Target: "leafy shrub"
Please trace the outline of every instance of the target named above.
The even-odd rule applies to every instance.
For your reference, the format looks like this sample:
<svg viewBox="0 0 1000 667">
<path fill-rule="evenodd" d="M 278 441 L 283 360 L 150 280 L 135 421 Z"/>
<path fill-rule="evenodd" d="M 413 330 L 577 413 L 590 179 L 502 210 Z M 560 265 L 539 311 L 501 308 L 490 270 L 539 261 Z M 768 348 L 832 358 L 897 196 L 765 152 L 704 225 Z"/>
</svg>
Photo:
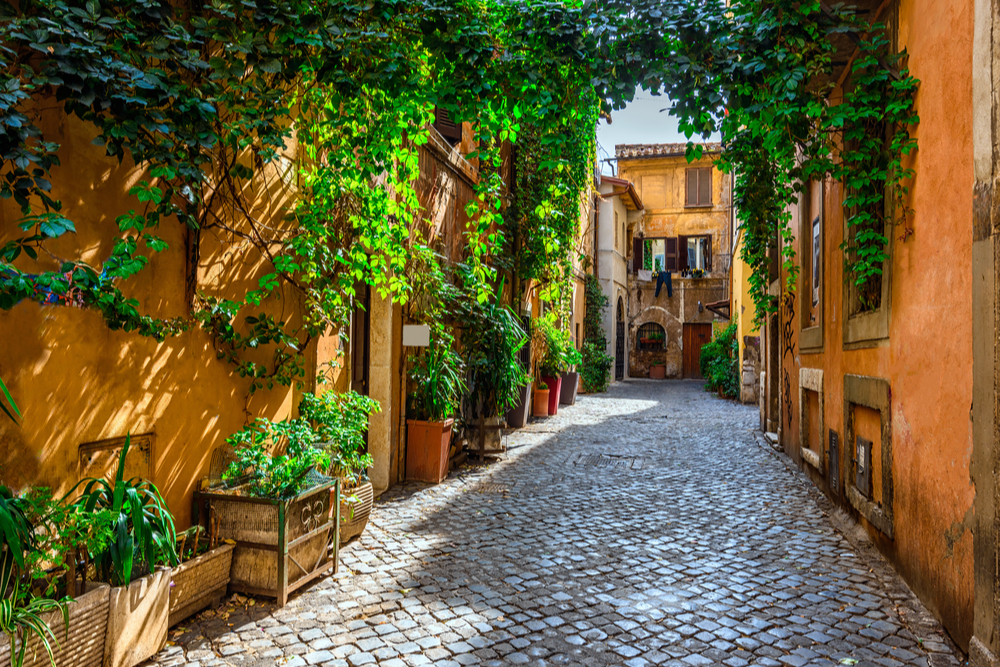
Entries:
<svg viewBox="0 0 1000 667">
<path fill-rule="evenodd" d="M 614 359 L 606 353 L 607 343 L 602 323 L 609 301 L 601 288 L 599 280 L 592 274 L 587 274 L 585 284 L 586 313 L 584 322 L 585 340 L 582 351 L 582 364 L 580 368 L 584 390 L 589 393 L 604 392 L 610 383 L 610 372 Z"/>
<path fill-rule="evenodd" d="M 259 417 L 255 422 L 232 435 L 227 441 L 234 449 L 236 458 L 223 475 L 223 479 L 231 483 L 243 484 L 248 496 L 262 498 L 293 498 L 305 486 L 308 473 L 314 469 L 327 470 L 330 464 L 330 455 L 318 445 L 319 437 L 305 418 L 275 422 Z"/>
<path fill-rule="evenodd" d="M 463 378 L 464 363 L 460 355 L 452 348 L 450 338 L 435 337 L 426 349 L 413 357 L 414 363 L 411 375 L 416 387 L 410 398 L 412 413 L 416 419 L 434 422 L 443 422 L 451 418 L 467 387 Z"/>
<path fill-rule="evenodd" d="M 700 365 L 702 374 L 706 379 L 706 391 L 719 391 L 724 397 L 733 398 L 739 396 L 740 386 L 740 374 L 738 366 L 738 358 L 737 323 L 735 317 L 728 326 L 717 334 L 711 342 L 702 347 L 700 357 Z"/>
<path fill-rule="evenodd" d="M 368 469 L 373 466 L 373 459 L 366 451 L 367 445 L 365 435 L 368 428 L 370 415 L 381 411 L 378 401 L 353 391 L 340 393 L 328 391 L 321 395 L 305 394 L 300 402 L 299 411 L 301 418 L 312 424 L 318 443 L 325 444 L 326 451 L 330 458 L 329 465 L 330 473 L 342 479 L 347 487 L 356 486 L 368 480 Z"/>
<path fill-rule="evenodd" d="M 583 362 L 580 370 L 584 390 L 589 393 L 594 393 L 606 391 L 610 383 L 610 372 L 614 359 L 606 353 L 606 345 L 601 337 L 601 341 L 588 340 L 584 343 L 582 356 Z"/>
</svg>

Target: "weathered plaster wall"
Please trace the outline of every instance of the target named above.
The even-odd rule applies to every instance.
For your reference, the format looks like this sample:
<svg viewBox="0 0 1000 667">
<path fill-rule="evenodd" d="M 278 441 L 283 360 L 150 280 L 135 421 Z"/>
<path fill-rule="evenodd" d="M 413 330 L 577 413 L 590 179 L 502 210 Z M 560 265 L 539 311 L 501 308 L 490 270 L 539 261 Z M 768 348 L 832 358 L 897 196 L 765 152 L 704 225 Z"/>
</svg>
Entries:
<svg viewBox="0 0 1000 667">
<path fill-rule="evenodd" d="M 135 334 L 109 330 L 97 311 L 24 302 L 0 316 L 0 372 L 23 411 L 25 419 L 20 427 L 0 422 L 0 480 L 9 485 L 43 484 L 63 493 L 78 479 L 78 449 L 81 444 L 136 433 L 153 433 L 152 480 L 164 494 L 180 529 L 189 523 L 191 494 L 208 470 L 213 450 L 242 426 L 249 415 L 280 419 L 292 414 L 298 392 L 284 388 L 260 391 L 247 401 L 248 382 L 239 378 L 230 364 L 218 359 L 210 337 L 197 328 L 162 343 Z M 61 166 L 53 171 L 53 189 L 73 195 L 63 197 L 65 214 L 78 221 L 78 233 L 58 240 L 50 248 L 59 255 L 99 264 L 109 255 L 117 227 L 114 218 L 136 206 L 126 190 L 146 176 L 127 161 L 120 166 L 90 142 L 94 135 L 79 121 L 65 119 L 55 110 L 43 113 L 42 124 L 50 139 L 61 143 Z M 128 295 L 139 300 L 142 310 L 160 317 L 186 316 L 184 239 L 178 223 L 165 220 L 159 231 L 171 249 L 151 257 L 149 267 L 123 285 Z M 223 246 L 212 233 L 202 233 L 199 287 L 218 296 L 235 297 L 256 285 L 265 268 L 253 251 Z M 0 240 L 14 237 L 20 213 L 9 199 L 0 203 Z M 289 294 L 273 307 L 294 318 L 295 299 Z M 44 257 L 39 264 L 18 261 L 26 271 L 55 266 Z M 277 189 L 271 193 L 278 202 L 288 194 Z"/>
<path fill-rule="evenodd" d="M 854 443 L 845 441 L 844 375 L 849 374 L 885 379 L 889 384 L 893 526 L 892 540 L 853 509 L 874 540 L 914 590 L 942 621 L 959 645 L 968 647 L 973 625 L 973 502 L 975 491 L 970 478 L 973 432 L 969 408 L 973 404 L 972 273 L 972 202 L 969 195 L 973 187 L 972 120 L 972 62 L 973 4 L 906 0 L 899 7 L 899 46 L 908 50 L 910 69 L 921 82 L 915 102 L 921 121 L 915 130 L 920 147 L 910 162 L 917 173 L 911 187 L 910 205 L 915 211 L 905 224 L 914 231 L 904 242 L 901 227 L 893 229 L 888 338 L 859 349 L 844 349 L 843 261 L 838 249 L 843 237 L 842 188 L 836 183 L 825 184 L 825 243 L 827 260 L 823 276 L 824 347 L 817 353 L 801 354 L 794 365 L 825 370 L 825 422 L 839 435 L 842 484 Z M 879 449 L 887 444 L 879 441 L 873 454 L 876 494 L 885 504 L 888 490 L 882 486 Z M 879 435 L 865 409 L 855 408 L 854 416 L 858 433 Z M 788 452 L 798 442 L 797 436 L 783 439 Z M 801 323 L 797 316 L 792 319 L 793 341 Z M 833 495 L 846 506 L 843 487 Z M 826 477 L 812 476 L 824 488 Z"/>
</svg>

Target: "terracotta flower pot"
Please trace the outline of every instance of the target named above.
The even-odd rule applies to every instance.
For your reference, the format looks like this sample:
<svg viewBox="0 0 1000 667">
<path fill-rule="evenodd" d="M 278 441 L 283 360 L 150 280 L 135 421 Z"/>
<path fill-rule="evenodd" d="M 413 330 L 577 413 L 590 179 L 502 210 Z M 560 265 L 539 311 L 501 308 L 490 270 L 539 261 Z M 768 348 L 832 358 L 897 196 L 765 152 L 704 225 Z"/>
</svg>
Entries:
<svg viewBox="0 0 1000 667">
<path fill-rule="evenodd" d="M 406 479 L 438 484 L 448 476 L 450 443 L 454 420 L 450 419 L 444 422 L 430 422 L 415 420 L 408 420 L 406 463 Z"/>
<path fill-rule="evenodd" d="M 537 389 L 534 391 L 532 415 L 536 417 L 547 417 L 549 414 L 549 410 L 548 412 L 550 389 Z"/>
<path fill-rule="evenodd" d="M 649 372 L 649 377 L 652 379 L 665 379 L 665 366 L 659 365 L 661 366 L 651 366 Z"/>
<path fill-rule="evenodd" d="M 562 385 L 562 377 L 543 377 L 542 380 L 549 387 L 548 408 L 548 412 L 550 416 L 557 415 Z"/>
</svg>

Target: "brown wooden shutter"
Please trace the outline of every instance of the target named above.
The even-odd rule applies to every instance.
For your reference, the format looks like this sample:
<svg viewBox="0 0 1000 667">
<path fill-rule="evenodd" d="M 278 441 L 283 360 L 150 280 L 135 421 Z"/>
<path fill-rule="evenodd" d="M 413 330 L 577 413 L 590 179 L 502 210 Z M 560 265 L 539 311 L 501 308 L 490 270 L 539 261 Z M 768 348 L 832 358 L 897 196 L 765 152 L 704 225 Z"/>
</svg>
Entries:
<svg viewBox="0 0 1000 667">
<path fill-rule="evenodd" d="M 669 237 L 665 239 L 665 252 L 666 256 L 665 261 L 666 266 L 664 267 L 667 271 L 678 272 L 678 239 L 675 237 Z"/>
<path fill-rule="evenodd" d="M 445 138 L 450 140 L 461 141 L 462 137 L 462 126 L 453 122 L 448 111 L 439 107 L 435 107 L 435 119 L 434 126 L 440 133 Z"/>
<path fill-rule="evenodd" d="M 677 239 L 678 247 L 677 260 L 678 270 L 682 271 L 688 268 L 687 247 L 687 236 L 678 236 Z"/>
<path fill-rule="evenodd" d="M 632 273 L 635 273 L 643 267 L 643 239 L 639 237 L 634 237 L 633 242 Z"/>
<path fill-rule="evenodd" d="M 709 273 L 712 269 L 712 236 L 708 235 L 706 238 L 705 255 L 705 271 Z"/>
<path fill-rule="evenodd" d="M 698 186 L 698 204 L 704 206 L 711 205 L 712 201 L 712 168 L 699 169 Z"/>
<path fill-rule="evenodd" d="M 698 192 L 698 169 L 686 169 L 686 194 L 685 205 L 689 206 L 693 206 L 697 204 Z"/>
</svg>

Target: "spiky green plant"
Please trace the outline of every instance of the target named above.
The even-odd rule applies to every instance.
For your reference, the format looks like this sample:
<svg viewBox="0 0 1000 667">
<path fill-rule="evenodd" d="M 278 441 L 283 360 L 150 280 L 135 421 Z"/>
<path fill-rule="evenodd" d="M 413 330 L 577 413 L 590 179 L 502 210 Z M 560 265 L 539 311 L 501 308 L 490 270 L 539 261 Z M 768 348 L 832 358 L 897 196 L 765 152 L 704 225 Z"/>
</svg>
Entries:
<svg viewBox="0 0 1000 667">
<path fill-rule="evenodd" d="M 21 414 L 17 406 L 2 379 L 0 377 L 0 394 L 3 394 L 0 398 L 0 408 L 7 416 L 10 420 L 16 423 L 19 418 L 21 418 Z M 5 397 L 8 405 L 4 404 L 3 398 Z"/>
<path fill-rule="evenodd" d="M 136 477 L 124 480 L 125 461 L 130 445 L 130 436 L 127 436 L 120 457 L 114 481 L 92 478 L 83 480 L 70 491 L 70 496 L 83 484 L 82 496 L 74 503 L 78 509 L 88 513 L 110 511 L 113 515 L 111 540 L 107 546 L 96 553 L 91 553 L 91 558 L 101 578 L 115 586 L 127 585 L 133 578 L 133 574 L 145 570 L 151 571 L 159 563 L 174 565 L 178 563 L 176 552 L 176 532 L 172 515 L 159 491 L 151 482 Z"/>
<path fill-rule="evenodd" d="M 48 658 L 52 667 L 56 667 L 53 645 L 58 649 L 58 642 L 52 630 L 43 615 L 51 612 L 60 611 L 67 631 L 69 622 L 67 604 L 68 599 L 56 600 L 34 596 L 22 589 L 19 581 L 15 576 L 11 594 L 0 601 L 0 629 L 8 638 L 11 649 L 11 667 L 23 667 L 28 645 L 32 636 L 37 637 Z"/>
</svg>

